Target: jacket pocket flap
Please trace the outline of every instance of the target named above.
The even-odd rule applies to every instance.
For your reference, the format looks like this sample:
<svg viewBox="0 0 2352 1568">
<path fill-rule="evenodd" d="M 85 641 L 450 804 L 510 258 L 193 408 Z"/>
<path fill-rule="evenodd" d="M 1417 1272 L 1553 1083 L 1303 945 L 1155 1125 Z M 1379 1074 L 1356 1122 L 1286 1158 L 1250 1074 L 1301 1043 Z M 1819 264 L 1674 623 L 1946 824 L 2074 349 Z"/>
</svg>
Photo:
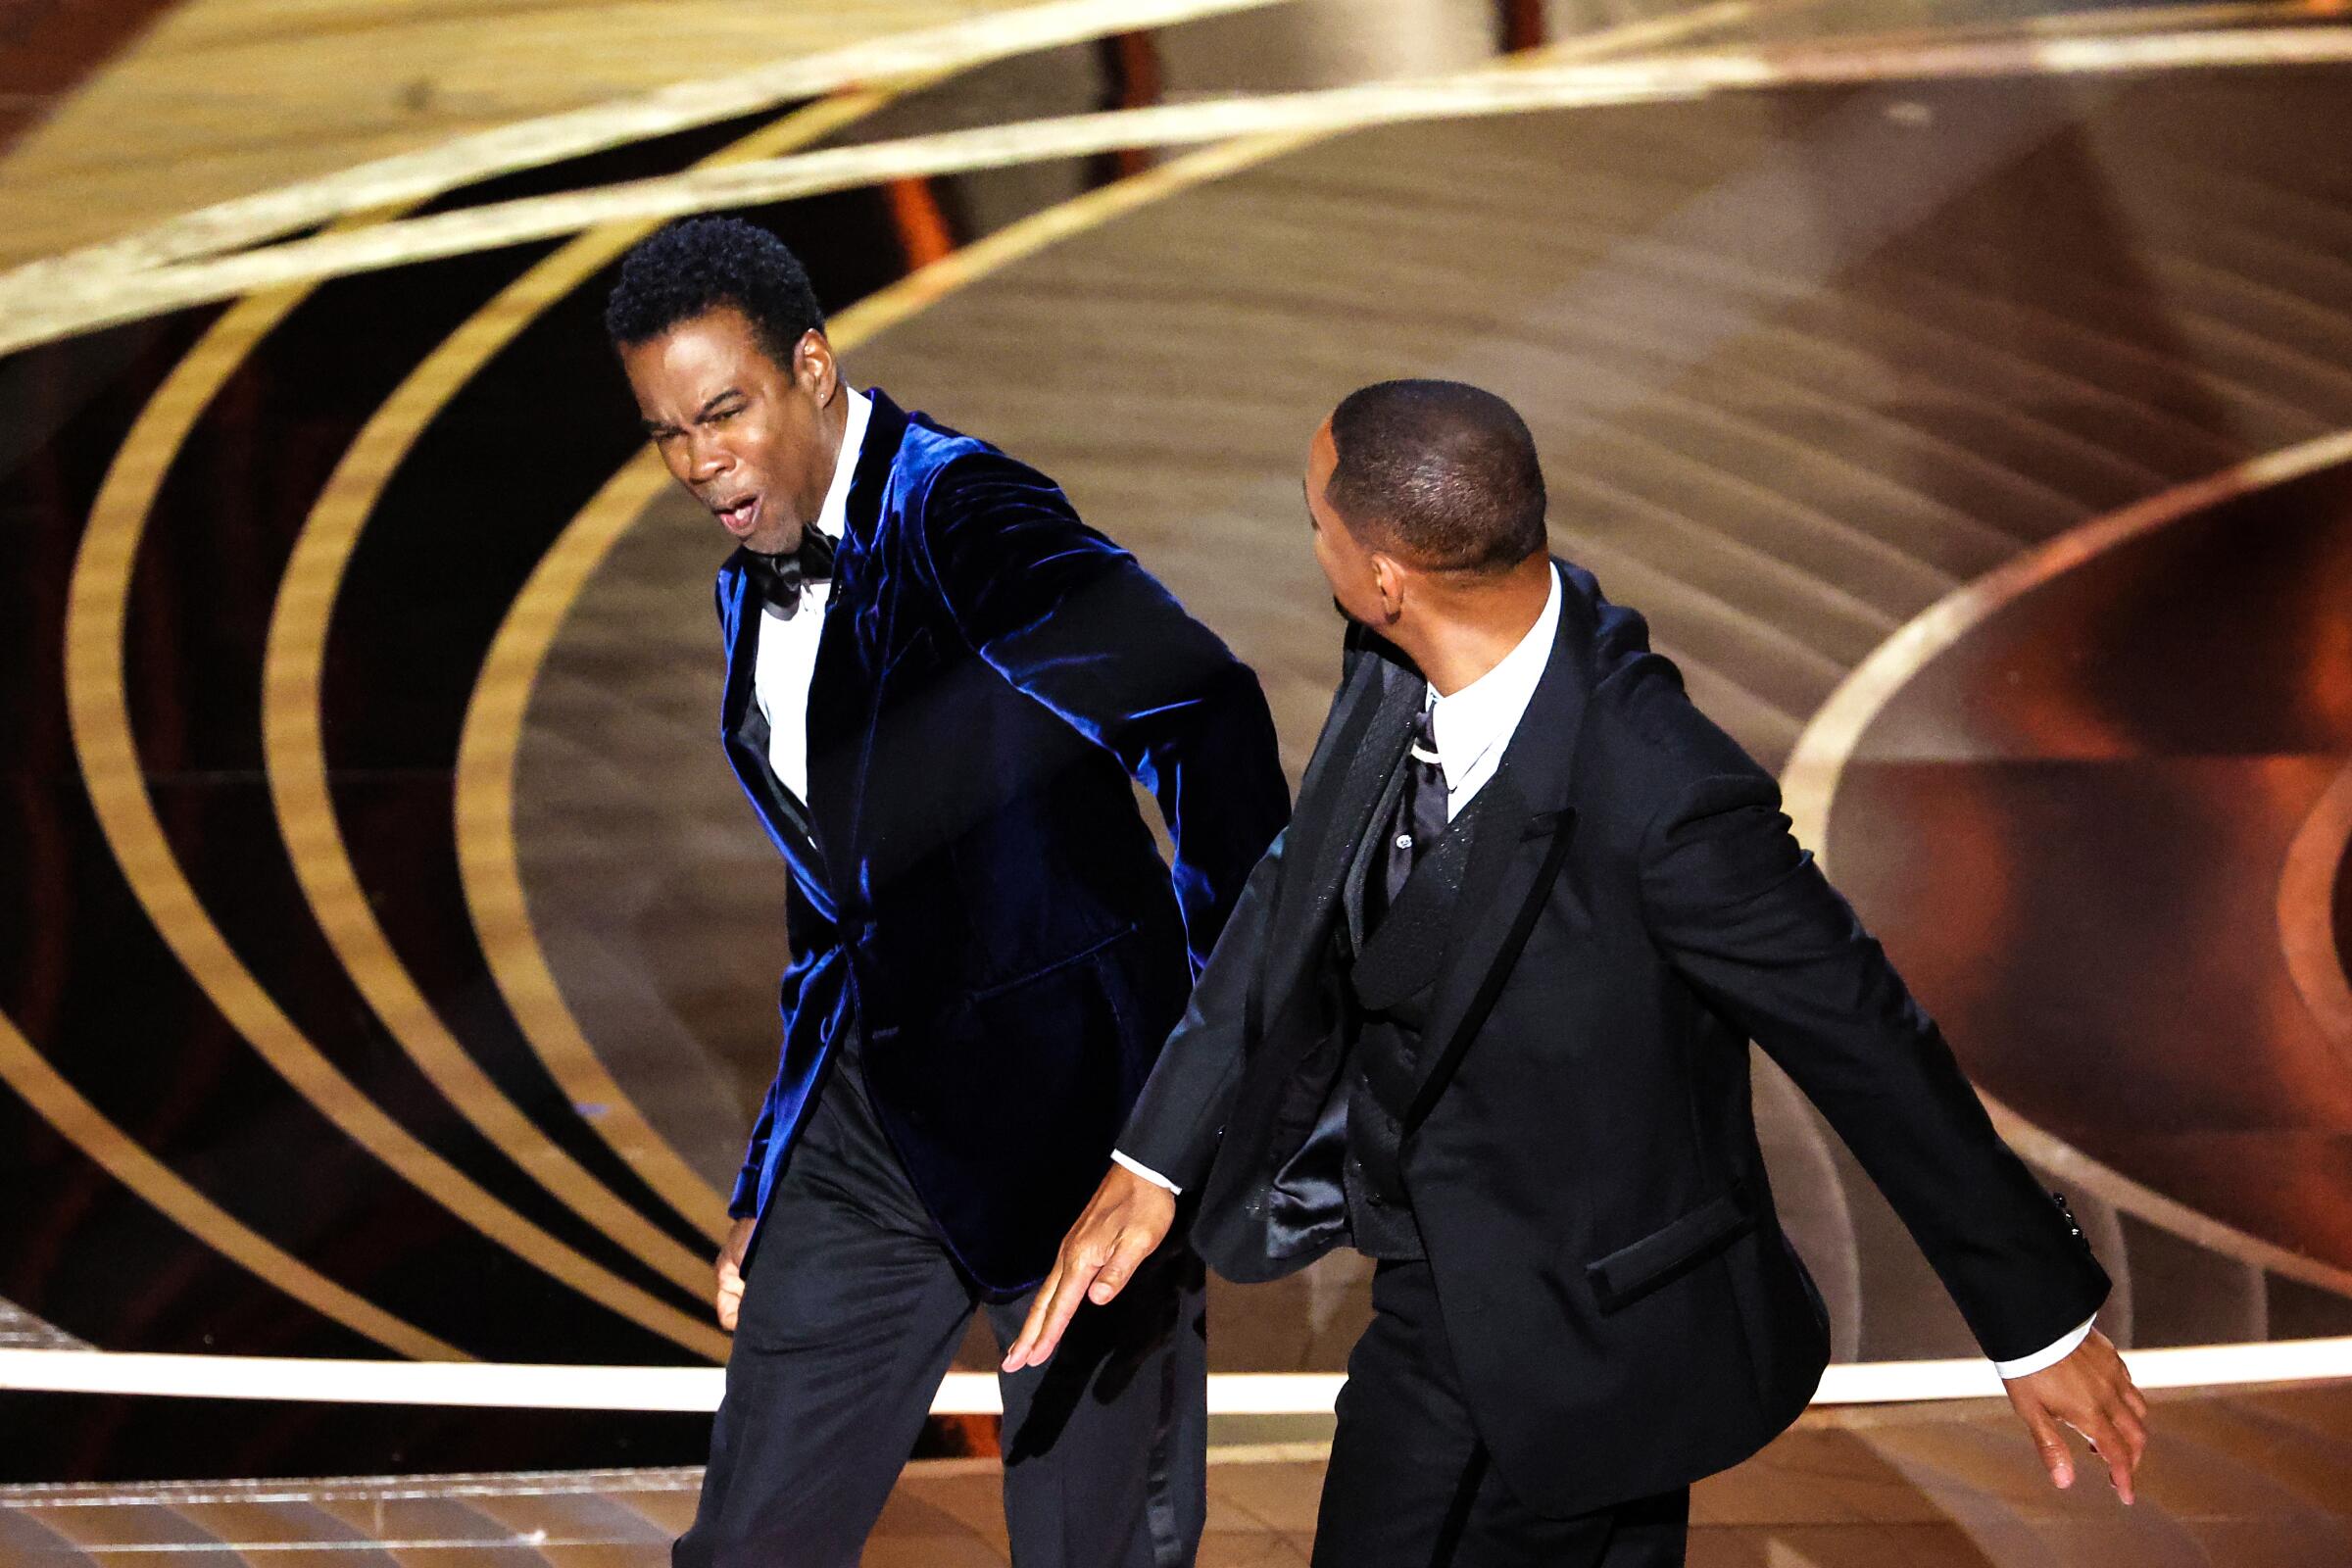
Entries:
<svg viewBox="0 0 2352 1568">
<path fill-rule="evenodd" d="M 1647 1236 L 1587 1264 L 1587 1273 L 1602 1312 L 1612 1312 L 1666 1282 L 1752 1225 L 1744 1182 L 1693 1209 Z"/>
</svg>

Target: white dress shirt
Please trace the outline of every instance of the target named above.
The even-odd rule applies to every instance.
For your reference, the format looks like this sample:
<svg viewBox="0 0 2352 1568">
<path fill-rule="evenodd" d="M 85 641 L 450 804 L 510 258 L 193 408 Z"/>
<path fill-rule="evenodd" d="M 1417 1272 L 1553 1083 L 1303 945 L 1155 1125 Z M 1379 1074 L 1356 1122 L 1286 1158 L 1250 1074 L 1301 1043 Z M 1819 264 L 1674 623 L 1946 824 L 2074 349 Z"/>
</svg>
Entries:
<svg viewBox="0 0 2352 1568">
<path fill-rule="evenodd" d="M 768 724 L 770 767 L 796 800 L 808 805 L 808 698 L 831 586 L 829 581 L 805 581 L 799 610 L 790 618 L 763 605 L 755 667 L 754 698 Z M 848 414 L 836 466 L 814 526 L 837 544 L 845 536 L 847 499 L 872 409 L 869 397 L 845 386 Z"/>
<path fill-rule="evenodd" d="M 1490 671 L 1446 697 L 1431 688 L 1425 698 L 1431 716 L 1432 736 L 1447 785 L 1449 820 L 1457 816 L 1495 772 L 1544 672 L 1553 646 L 1562 606 L 1563 589 L 1556 569 L 1544 608 L 1527 634 Z M 2027 1375 L 2062 1360 L 2085 1339 L 2094 1323 L 2087 1321 L 2039 1352 L 2013 1361 L 1995 1361 L 1996 1371 L 2005 1379 Z M 1114 1150 L 1112 1159 L 1135 1174 L 1173 1193 L 1181 1189 L 1161 1175 Z"/>
</svg>

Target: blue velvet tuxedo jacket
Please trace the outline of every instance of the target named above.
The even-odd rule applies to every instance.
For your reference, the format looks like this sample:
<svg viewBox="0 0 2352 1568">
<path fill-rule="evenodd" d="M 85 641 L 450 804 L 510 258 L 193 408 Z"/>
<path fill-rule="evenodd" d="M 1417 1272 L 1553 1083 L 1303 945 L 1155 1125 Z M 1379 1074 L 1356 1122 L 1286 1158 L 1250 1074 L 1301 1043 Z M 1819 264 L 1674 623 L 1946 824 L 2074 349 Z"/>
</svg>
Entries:
<svg viewBox="0 0 2352 1568">
<path fill-rule="evenodd" d="M 727 661 L 720 728 L 727 758 L 791 870 L 780 1068 L 756 1124 L 730 1207 L 738 1217 L 762 1211 L 835 1046 L 855 1026 L 873 1108 L 956 1259 L 988 1291 L 1009 1295 L 1038 1281 L 1105 1168 L 1113 1143 L 1246 880 L 1289 812 L 1272 721 L 1255 677 L 1126 553 L 1083 524 L 1054 483 L 988 445 L 901 411 L 878 391 L 852 485 L 808 703 L 808 795 L 804 807 L 770 768 L 766 722 L 753 696 L 761 607 L 740 552 L 719 569 L 715 595 Z M 1173 876 L 1137 808 L 1130 773 L 1154 794 L 1175 845 Z"/>
</svg>

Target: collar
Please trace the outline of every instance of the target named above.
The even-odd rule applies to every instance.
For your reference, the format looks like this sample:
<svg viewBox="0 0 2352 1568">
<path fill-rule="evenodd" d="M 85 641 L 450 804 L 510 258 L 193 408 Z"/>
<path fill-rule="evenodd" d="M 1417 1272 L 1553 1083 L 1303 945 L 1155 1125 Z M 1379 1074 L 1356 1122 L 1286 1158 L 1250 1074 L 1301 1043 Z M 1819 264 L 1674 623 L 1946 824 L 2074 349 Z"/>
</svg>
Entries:
<svg viewBox="0 0 2352 1568">
<path fill-rule="evenodd" d="M 1534 696 L 1548 663 L 1561 617 L 1563 591 L 1558 571 L 1553 570 L 1545 606 L 1526 635 L 1489 671 L 1449 696 L 1439 696 L 1432 687 L 1425 698 L 1431 713 L 1432 734 L 1449 789 L 1459 789 L 1481 762 L 1509 740 Z"/>
<path fill-rule="evenodd" d="M 834 471 L 815 522 L 818 530 L 836 542 L 846 534 L 846 517 L 849 495 L 872 413 L 872 398 L 844 384 L 843 390 L 849 401 L 846 422 Z"/>
</svg>

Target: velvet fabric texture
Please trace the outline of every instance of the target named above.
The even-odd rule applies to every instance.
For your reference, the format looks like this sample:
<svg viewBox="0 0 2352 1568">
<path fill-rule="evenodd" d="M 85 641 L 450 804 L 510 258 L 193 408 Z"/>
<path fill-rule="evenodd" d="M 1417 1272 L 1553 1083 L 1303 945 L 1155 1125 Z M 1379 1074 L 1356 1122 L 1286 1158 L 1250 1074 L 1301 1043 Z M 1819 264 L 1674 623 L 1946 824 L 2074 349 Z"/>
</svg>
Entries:
<svg viewBox="0 0 2352 1568">
<path fill-rule="evenodd" d="M 794 956 L 781 982 L 781 1065 L 754 1130 L 730 1206 L 738 1217 L 761 1212 L 837 1040 L 861 1025 L 863 1067 L 879 1120 L 956 1259 L 988 1293 L 1009 1296 L 1037 1282 L 1107 1165 L 1114 1140 L 1249 874 L 1289 811 L 1272 722 L 1255 676 L 1126 553 L 1081 522 L 1055 484 L 993 447 L 901 411 L 878 391 L 850 492 L 808 704 L 809 785 L 805 810 L 774 776 L 754 686 L 760 605 L 740 550 L 717 573 L 716 603 L 727 662 L 720 731 L 729 761 L 793 873 L 786 919 Z M 1155 797 L 1175 846 L 1172 875 L 1137 808 L 1130 774 Z"/>
</svg>

